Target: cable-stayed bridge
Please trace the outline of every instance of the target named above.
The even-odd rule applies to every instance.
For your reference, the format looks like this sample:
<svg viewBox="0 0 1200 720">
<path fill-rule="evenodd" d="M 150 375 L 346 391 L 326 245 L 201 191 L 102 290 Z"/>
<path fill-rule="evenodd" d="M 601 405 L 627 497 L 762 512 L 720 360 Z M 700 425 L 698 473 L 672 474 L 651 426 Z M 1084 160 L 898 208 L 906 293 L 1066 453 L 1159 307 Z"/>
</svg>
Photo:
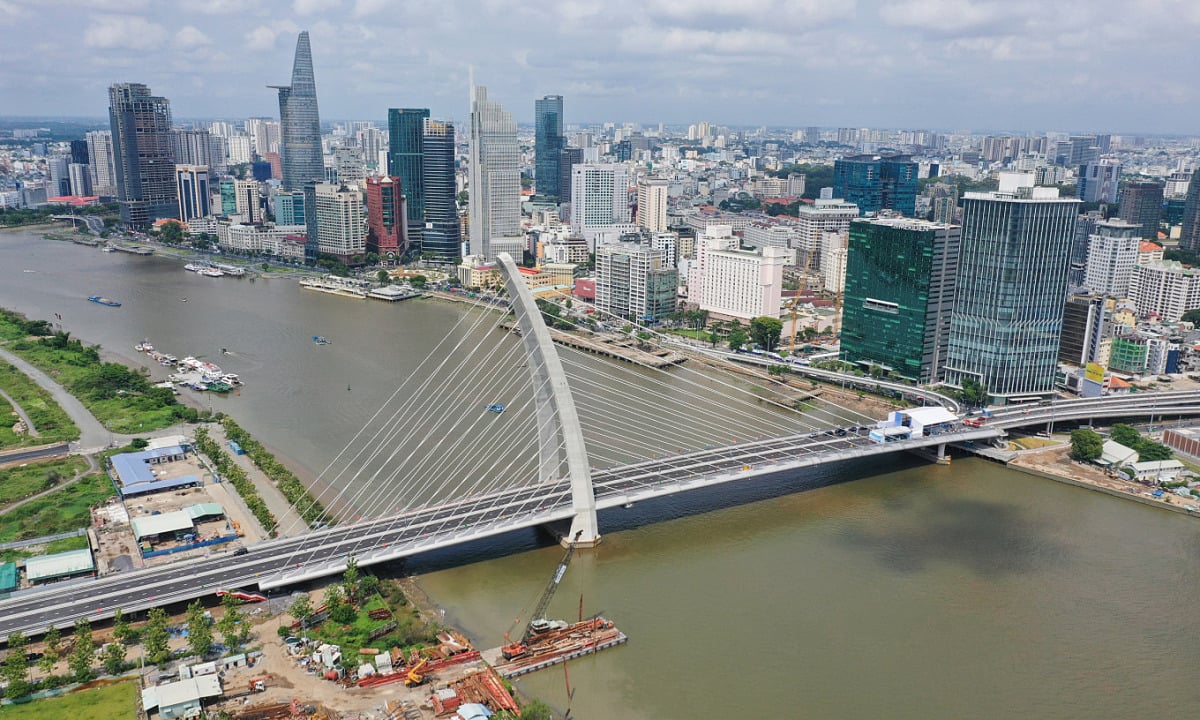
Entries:
<svg viewBox="0 0 1200 720">
<path fill-rule="evenodd" d="M 254 587 L 269 590 L 343 572 L 350 557 L 367 566 L 550 523 L 568 522 L 585 544 L 600 541 L 599 511 L 698 489 L 722 486 L 736 494 L 738 484 L 818 465 L 911 450 L 939 452 L 949 443 L 988 443 L 1007 428 L 1069 418 L 1200 414 L 1200 393 L 1162 393 L 1053 403 L 1000 411 L 982 428 L 950 423 L 936 435 L 880 444 L 866 437 L 876 419 L 818 395 L 810 388 L 785 386 L 764 375 L 729 374 L 725 361 L 698 354 L 682 365 L 659 369 L 602 361 L 578 351 L 556 351 L 540 311 L 510 257 L 500 260 L 520 337 L 500 328 L 506 317 L 491 308 L 468 310 L 420 364 L 405 377 L 318 477 L 317 500 L 337 524 L 252 546 L 248 554 L 192 559 L 19 594 L 0 602 L 0 636 L 17 629 L 30 633 L 86 617 L 93 620 L 202 596 L 223 588 Z M 651 352 L 660 339 L 631 326 L 627 341 Z M 555 318 L 556 323 L 587 324 L 584 319 Z"/>
</svg>

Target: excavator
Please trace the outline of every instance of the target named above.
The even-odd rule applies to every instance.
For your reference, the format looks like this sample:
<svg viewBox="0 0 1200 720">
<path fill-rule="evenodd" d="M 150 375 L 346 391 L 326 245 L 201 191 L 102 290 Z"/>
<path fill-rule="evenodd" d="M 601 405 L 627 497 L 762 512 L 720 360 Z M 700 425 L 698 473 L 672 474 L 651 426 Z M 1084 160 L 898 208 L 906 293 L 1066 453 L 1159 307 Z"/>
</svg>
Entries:
<svg viewBox="0 0 1200 720">
<path fill-rule="evenodd" d="M 535 636 L 561 627 L 563 623 L 546 620 L 544 615 L 548 606 L 564 576 L 578 541 L 582 534 L 580 530 L 569 543 L 566 551 L 544 591 L 519 641 L 504 645 L 501 649 L 502 655 L 509 660 L 526 654 L 529 650 L 529 643 Z M 507 632 L 504 637 L 509 640 Z"/>
<path fill-rule="evenodd" d="M 404 684 L 408 687 L 415 687 L 425 682 L 426 676 L 420 672 L 428 664 L 428 658 L 422 658 L 419 663 L 411 667 L 404 680 Z"/>
</svg>

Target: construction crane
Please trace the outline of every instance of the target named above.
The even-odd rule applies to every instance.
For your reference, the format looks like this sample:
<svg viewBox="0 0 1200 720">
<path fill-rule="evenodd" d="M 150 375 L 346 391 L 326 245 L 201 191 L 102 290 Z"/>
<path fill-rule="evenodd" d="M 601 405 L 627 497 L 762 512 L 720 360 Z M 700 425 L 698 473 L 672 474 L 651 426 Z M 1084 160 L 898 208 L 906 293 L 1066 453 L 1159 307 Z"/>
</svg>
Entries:
<svg viewBox="0 0 1200 720">
<path fill-rule="evenodd" d="M 421 672 L 428 663 L 428 658 L 422 658 L 416 665 L 412 666 L 405 677 L 404 682 L 407 687 L 414 687 L 422 684 L 425 680 L 426 676 Z"/>
<path fill-rule="evenodd" d="M 553 628 L 552 624 L 543 617 L 548 606 L 559 586 L 571 559 L 578 541 L 582 534 L 580 530 L 569 543 L 566 551 L 545 589 L 536 607 L 527 624 L 520 640 L 506 645 L 501 648 L 503 656 L 507 659 L 512 659 L 528 652 L 528 643 L 535 634 L 539 634 Z"/>
<path fill-rule="evenodd" d="M 793 297 L 789 303 L 789 307 L 791 312 L 791 323 L 792 327 L 789 348 L 789 355 L 794 355 L 796 350 L 796 339 L 798 327 L 797 319 L 798 313 L 799 294 L 800 290 L 798 288 L 797 295 Z M 814 253 L 811 248 L 805 251 L 806 258 L 804 266 L 801 276 L 801 282 L 807 287 L 809 274 L 812 263 Z"/>
</svg>

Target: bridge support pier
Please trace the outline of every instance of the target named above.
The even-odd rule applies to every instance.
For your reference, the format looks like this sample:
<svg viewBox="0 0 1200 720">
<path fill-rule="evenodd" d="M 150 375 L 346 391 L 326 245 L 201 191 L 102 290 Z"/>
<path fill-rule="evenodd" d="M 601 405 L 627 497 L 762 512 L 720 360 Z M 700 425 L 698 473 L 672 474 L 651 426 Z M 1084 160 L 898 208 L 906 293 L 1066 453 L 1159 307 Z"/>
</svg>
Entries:
<svg viewBox="0 0 1200 720">
<path fill-rule="evenodd" d="M 570 481 L 574 517 L 564 543 L 578 536 L 576 548 L 593 547 L 600 543 L 595 495 L 590 475 L 590 466 L 579 419 L 565 374 L 540 310 L 510 255 L 506 253 L 498 253 L 497 266 L 504 278 L 528 358 L 527 362 L 534 390 L 539 442 L 539 480 L 544 483 L 554 482 L 566 475 Z"/>
<path fill-rule="evenodd" d="M 936 464 L 943 465 L 950 465 L 952 458 L 946 452 L 947 445 L 944 442 L 934 447 L 925 447 L 913 449 L 908 451 L 914 454 Z"/>
</svg>

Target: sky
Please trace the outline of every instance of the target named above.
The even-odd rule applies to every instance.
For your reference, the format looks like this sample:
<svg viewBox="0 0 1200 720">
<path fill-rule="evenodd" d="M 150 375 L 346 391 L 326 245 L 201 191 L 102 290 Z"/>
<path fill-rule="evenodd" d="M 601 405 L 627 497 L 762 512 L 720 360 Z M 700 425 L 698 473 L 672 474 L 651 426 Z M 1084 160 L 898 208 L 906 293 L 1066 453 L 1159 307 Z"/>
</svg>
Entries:
<svg viewBox="0 0 1200 720">
<path fill-rule="evenodd" d="M 1200 114 L 1200 0 L 490 0 L 0 0 L 0 115 L 106 116 L 109 84 L 140 81 L 170 99 L 175 119 L 279 115 L 276 94 L 265 85 L 288 83 L 297 32 L 310 31 L 321 118 L 383 120 L 388 107 L 430 107 L 434 116 L 463 120 L 468 114 L 468 69 L 521 122 L 531 122 L 535 97 L 563 94 L 566 123 L 616 122 L 835 127 L 839 126 L 988 131 L 1055 130 L 1193 134 Z"/>
</svg>

